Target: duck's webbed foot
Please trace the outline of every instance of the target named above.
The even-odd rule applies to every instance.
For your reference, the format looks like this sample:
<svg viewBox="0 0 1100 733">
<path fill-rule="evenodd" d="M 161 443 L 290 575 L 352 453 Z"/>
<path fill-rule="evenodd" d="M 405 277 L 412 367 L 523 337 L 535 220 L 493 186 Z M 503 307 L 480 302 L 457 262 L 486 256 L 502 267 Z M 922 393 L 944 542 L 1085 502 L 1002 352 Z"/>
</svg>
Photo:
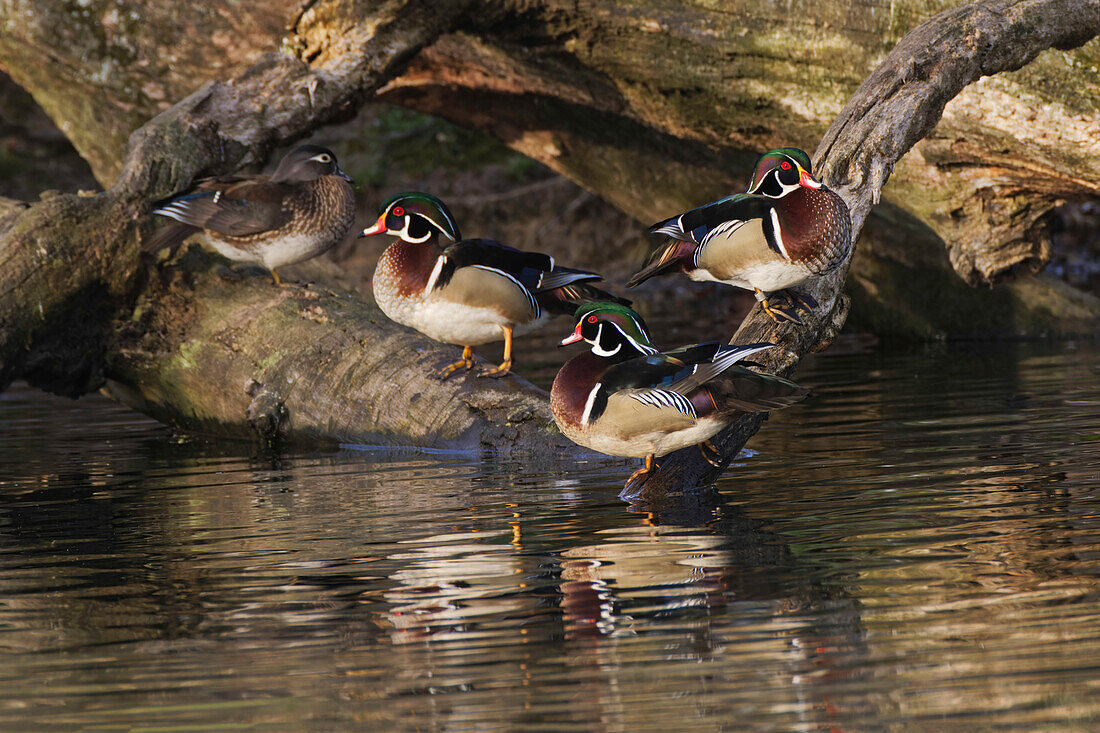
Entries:
<svg viewBox="0 0 1100 733">
<path fill-rule="evenodd" d="M 635 480 L 646 476 L 657 467 L 655 463 L 653 454 L 648 454 L 645 459 L 645 465 L 634 472 L 631 475 L 625 483 L 624 488 L 629 487 Z"/>
<path fill-rule="evenodd" d="M 709 464 L 718 469 L 722 469 L 721 459 L 723 454 L 708 440 L 697 444 L 703 457 Z"/>
<path fill-rule="evenodd" d="M 512 365 L 512 359 L 506 358 L 501 364 L 494 368 L 482 371 L 476 376 L 481 377 L 499 378 L 504 376 L 509 373 Z"/>
<path fill-rule="evenodd" d="M 461 367 L 468 371 L 473 368 L 474 363 L 471 346 L 464 346 L 461 359 L 439 370 L 434 376 L 441 381 L 445 380 Z"/>
<path fill-rule="evenodd" d="M 769 300 L 769 296 L 759 289 L 755 289 L 756 297 L 765 313 L 777 324 L 786 322 L 801 325 L 801 320 L 797 314 L 797 306 L 794 305 L 789 297 L 782 298 L 788 302 L 785 306 L 777 305 Z M 782 291 L 785 293 L 789 291 Z"/>
<path fill-rule="evenodd" d="M 504 336 L 504 344 L 503 361 L 497 367 L 483 371 L 477 375 L 481 377 L 499 378 L 504 376 L 509 373 L 513 362 L 511 357 L 513 329 L 508 326 L 500 326 Z"/>
</svg>

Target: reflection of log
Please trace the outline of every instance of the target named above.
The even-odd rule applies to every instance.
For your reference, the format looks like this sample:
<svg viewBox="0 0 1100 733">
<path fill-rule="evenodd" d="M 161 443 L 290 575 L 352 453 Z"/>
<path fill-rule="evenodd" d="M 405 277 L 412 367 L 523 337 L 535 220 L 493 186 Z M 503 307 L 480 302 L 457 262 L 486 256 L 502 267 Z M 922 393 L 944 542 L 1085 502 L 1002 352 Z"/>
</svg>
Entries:
<svg viewBox="0 0 1100 733">
<path fill-rule="evenodd" d="M 440 113 L 499 135 L 514 147 L 552 165 L 629 211 L 648 220 L 742 184 L 754 152 L 781 141 L 809 147 L 877 56 L 894 41 L 889 23 L 871 18 L 871 28 L 852 32 L 842 20 L 863 7 L 862 0 L 813 10 L 811 15 L 783 22 L 745 9 L 743 16 L 666 4 L 644 10 L 610 4 L 500 3 L 487 10 L 471 2 L 393 1 L 382 5 L 334 0 L 309 4 L 293 20 L 284 55 L 266 57 L 246 70 L 250 54 L 228 55 L 220 72 L 241 74 L 232 82 L 207 85 L 133 135 L 123 167 L 118 148 L 141 111 L 155 111 L 201 78 L 190 61 L 172 70 L 163 43 L 190 60 L 219 55 L 217 34 L 180 31 L 166 39 L 146 33 L 117 36 L 104 19 L 69 13 L 67 3 L 23 3 L 17 11 L 30 20 L 0 38 L 0 64 L 42 101 L 112 189 L 92 197 L 59 196 L 0 218 L 0 385 L 20 375 L 59 392 L 79 395 L 113 376 L 117 394 L 181 425 L 245 432 L 243 384 L 229 384 L 237 398 L 219 406 L 198 393 L 226 389 L 222 375 L 244 376 L 232 343 L 188 378 L 194 392 L 174 391 L 194 335 L 225 334 L 180 301 L 142 288 L 136 246 L 150 202 L 185 187 L 194 177 L 261 160 L 273 145 L 296 138 L 354 107 L 386 83 L 383 97 Z M 942 14 L 911 34 L 859 90 L 830 130 L 817 155 L 819 170 L 850 201 L 858 231 L 898 159 L 934 127 L 948 101 L 981 75 L 1018 68 L 1049 47 L 1072 48 L 1098 32 L 1098 5 L 1041 0 L 1019 3 L 989 0 Z M 986 122 L 980 115 L 960 127 L 972 146 L 947 145 L 937 159 L 925 148 L 902 168 L 945 179 L 962 155 L 982 169 L 957 196 L 937 195 L 920 219 L 945 234 L 940 218 L 960 209 L 973 254 L 989 242 L 1026 241 L 1042 233 L 1035 216 L 1019 214 L 1008 202 L 1038 213 L 1062 195 L 1089 192 L 1097 157 L 1070 159 L 1063 149 L 1018 145 L 1006 159 L 980 155 L 1003 144 L 1004 133 L 971 134 Z M 264 323 L 283 332 L 255 334 L 256 344 L 342 342 L 351 324 L 335 317 L 340 301 L 326 300 L 316 321 L 294 315 L 289 296 L 233 285 L 217 318 L 219 323 L 252 322 L 248 309 L 263 301 L 289 311 Z M 776 332 L 757 310 L 740 330 L 738 338 L 774 338 L 782 345 L 767 357 L 769 368 L 788 372 L 807 350 L 826 344 L 844 321 L 847 300 L 839 296 L 842 272 L 816 286 L 823 316 L 804 327 Z M 216 21 L 223 32 L 248 36 L 237 48 L 272 48 L 288 18 L 262 4 L 238 19 Z M 290 436 L 341 439 L 351 434 L 321 416 L 299 421 L 293 413 L 280 427 Z M 711 475 L 694 461 L 674 457 L 649 485 L 660 490 Z M 418 370 L 415 390 L 444 405 L 438 423 L 443 426 L 466 383 L 431 384 Z M 1043 257 L 1041 243 L 977 266 L 985 278 Z M 510 430 L 511 409 L 487 411 L 453 435 Z M 401 330 L 380 321 L 366 346 L 382 351 Z M 733 454 L 757 424 L 746 418 L 722 440 Z M 975 197 L 1002 206 L 1001 218 L 957 204 Z M 252 346 L 253 381 L 269 386 L 259 346 Z M 448 442 L 447 433 L 427 431 L 405 436 L 416 443 Z M 171 302 L 172 318 L 129 312 L 136 301 L 154 311 Z M 379 404 L 389 380 L 380 379 L 364 404 Z M 215 294 L 210 275 L 199 272 L 197 292 Z M 522 408 L 531 435 L 541 434 L 536 415 Z M 851 57 L 852 42 L 873 40 L 866 51 Z M 317 387 L 329 396 L 347 388 L 337 382 Z M 1086 302 L 1076 327 L 1097 316 Z M 1027 78 L 1017 77 L 1010 90 L 1024 96 Z M 1001 201 L 1006 175 L 1016 195 Z M 159 87 L 147 84 L 150 67 L 158 69 Z M 1045 131 L 1065 115 L 1036 122 Z M 114 339 L 111 319 L 126 325 Z M 988 182 L 992 164 L 1005 174 Z M 981 259 L 953 254 L 956 263 Z M 123 37 L 135 48 L 119 53 Z"/>
</svg>

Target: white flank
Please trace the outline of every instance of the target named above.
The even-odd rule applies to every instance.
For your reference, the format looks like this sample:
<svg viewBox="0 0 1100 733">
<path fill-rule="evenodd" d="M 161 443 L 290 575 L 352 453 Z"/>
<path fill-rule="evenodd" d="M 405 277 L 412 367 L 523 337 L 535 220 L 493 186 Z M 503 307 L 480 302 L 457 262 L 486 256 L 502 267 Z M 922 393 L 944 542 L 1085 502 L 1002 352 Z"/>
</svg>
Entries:
<svg viewBox="0 0 1100 733">
<path fill-rule="evenodd" d="M 791 258 L 786 249 L 782 236 L 781 227 L 776 210 L 773 206 L 769 211 L 773 227 L 773 233 L 775 240 L 779 247 L 783 257 L 789 261 Z"/>
<path fill-rule="evenodd" d="M 590 415 L 597 395 L 603 383 L 597 382 L 588 395 L 582 415 L 581 424 L 583 426 L 587 426 L 589 421 Z"/>
<path fill-rule="evenodd" d="M 424 290 L 425 297 L 429 295 L 433 290 L 443 267 L 446 262 L 446 255 L 440 255 L 437 259 L 434 267 L 431 273 Z"/>
</svg>

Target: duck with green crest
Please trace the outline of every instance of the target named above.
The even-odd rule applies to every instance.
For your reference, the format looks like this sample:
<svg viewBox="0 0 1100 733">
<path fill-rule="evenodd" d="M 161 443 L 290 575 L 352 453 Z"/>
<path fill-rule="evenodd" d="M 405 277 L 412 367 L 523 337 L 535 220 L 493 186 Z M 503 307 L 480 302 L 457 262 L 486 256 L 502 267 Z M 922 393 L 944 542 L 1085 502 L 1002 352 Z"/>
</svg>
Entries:
<svg viewBox="0 0 1100 733">
<path fill-rule="evenodd" d="M 736 362 L 773 346 L 770 342 L 728 346 L 717 342 L 700 343 L 662 352 L 653 345 L 648 328 L 637 312 L 620 304 L 594 302 L 577 308 L 573 333 L 561 341 L 562 346 L 584 340 L 591 349 L 570 359 L 559 371 L 551 389 L 551 411 L 562 433 L 578 444 L 609 455 L 645 458 L 645 466 L 633 474 L 627 483 L 653 470 L 655 458 L 698 443 L 705 458 L 716 465 L 716 451 L 707 441 L 742 412 L 764 412 L 794 404 L 804 398 L 809 391 L 788 380 L 749 369 Z"/>
<path fill-rule="evenodd" d="M 813 309 L 817 304 L 813 297 L 789 289 L 835 270 L 847 257 L 852 247 L 850 211 L 842 199 L 812 175 L 810 157 L 798 148 L 781 148 L 767 152 L 758 159 L 747 193 L 728 196 L 654 224 L 649 233 L 668 236 L 669 242 L 654 252 L 646 266 L 628 281 L 627 287 L 634 287 L 654 276 L 680 270 L 693 280 L 720 282 L 754 291 L 765 312 L 775 321 L 799 322 L 798 308 Z M 772 295 L 783 290 L 788 302 L 786 308 L 770 301 Z"/>
<path fill-rule="evenodd" d="M 373 277 L 373 293 L 378 306 L 389 318 L 439 341 L 464 347 L 461 359 L 437 372 L 442 379 L 461 369 L 473 368 L 472 346 L 504 340 L 503 361 L 496 367 L 482 372 L 479 376 L 499 377 L 511 371 L 512 338 L 540 327 L 552 315 L 573 313 L 580 304 L 598 299 L 630 303 L 589 284 L 602 278 L 596 273 L 557 265 L 550 255 L 518 250 L 487 239 L 463 239 L 453 215 L 440 199 L 424 192 L 398 193 L 382 203 L 377 221 L 359 236 L 388 234 L 399 238 L 382 253 Z"/>
</svg>

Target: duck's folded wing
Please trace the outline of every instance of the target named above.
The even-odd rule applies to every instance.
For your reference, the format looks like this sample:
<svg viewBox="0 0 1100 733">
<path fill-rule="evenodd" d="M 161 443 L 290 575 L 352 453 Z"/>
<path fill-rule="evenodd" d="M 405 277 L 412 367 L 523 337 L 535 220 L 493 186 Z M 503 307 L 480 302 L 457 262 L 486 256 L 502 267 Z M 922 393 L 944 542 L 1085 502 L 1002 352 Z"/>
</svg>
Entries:
<svg viewBox="0 0 1100 733">
<path fill-rule="evenodd" d="M 293 214 L 283 205 L 287 191 L 281 183 L 243 181 L 227 188 L 214 190 L 203 190 L 174 199 L 153 212 L 160 215 L 197 228 L 206 229 L 232 236 L 246 236 L 276 229 L 288 222 Z M 199 187 L 210 189 L 210 184 Z"/>
<path fill-rule="evenodd" d="M 652 225 L 649 229 L 650 234 L 667 236 L 673 239 L 702 245 L 710 238 L 726 231 L 730 231 L 746 221 L 768 217 L 772 206 L 772 200 L 763 196 L 747 194 L 735 194 L 688 211 Z"/>
<path fill-rule="evenodd" d="M 708 342 L 678 349 L 674 351 L 630 359 L 609 368 L 601 378 L 601 390 L 606 396 L 597 395 L 597 400 L 604 401 L 612 395 L 626 396 L 637 402 L 661 409 L 672 409 L 692 418 L 697 416 L 689 395 L 672 388 L 675 384 L 691 376 L 698 365 L 698 360 L 707 360 L 722 347 L 718 342 Z"/>
<path fill-rule="evenodd" d="M 771 343 L 756 343 L 747 345 L 726 346 L 718 348 L 709 359 L 696 361 L 692 368 L 667 386 L 668 390 L 685 395 L 689 395 L 733 366 L 738 360 L 775 346 Z"/>
<path fill-rule="evenodd" d="M 488 239 L 468 239 L 449 245 L 443 253 L 455 268 L 467 266 L 479 265 L 504 271 L 516 276 L 520 275 L 524 269 L 532 269 L 547 273 L 554 269 L 554 259 L 548 255 L 539 253 L 522 251 Z"/>
</svg>

